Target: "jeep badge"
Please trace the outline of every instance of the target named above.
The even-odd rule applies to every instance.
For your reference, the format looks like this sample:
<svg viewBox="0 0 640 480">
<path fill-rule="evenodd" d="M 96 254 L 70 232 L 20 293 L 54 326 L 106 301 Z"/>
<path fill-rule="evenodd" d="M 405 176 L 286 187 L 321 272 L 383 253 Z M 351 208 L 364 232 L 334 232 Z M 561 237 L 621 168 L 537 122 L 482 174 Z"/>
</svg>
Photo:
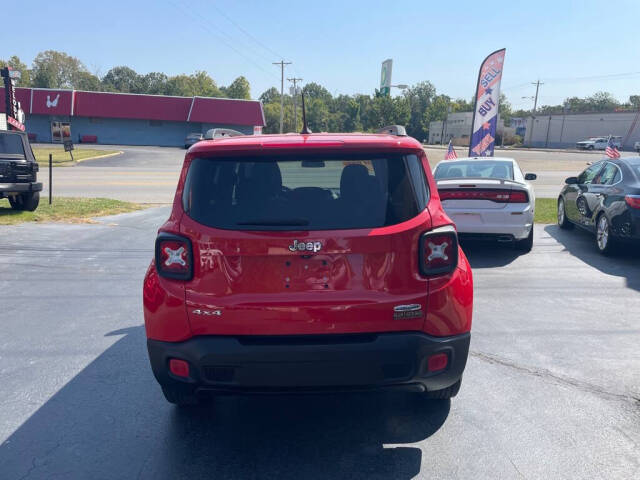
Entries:
<svg viewBox="0 0 640 480">
<path fill-rule="evenodd" d="M 293 252 L 298 251 L 309 251 L 316 252 L 320 251 L 322 247 L 322 243 L 320 241 L 308 242 L 300 242 L 294 239 L 293 244 L 289 245 L 289 250 Z"/>
</svg>

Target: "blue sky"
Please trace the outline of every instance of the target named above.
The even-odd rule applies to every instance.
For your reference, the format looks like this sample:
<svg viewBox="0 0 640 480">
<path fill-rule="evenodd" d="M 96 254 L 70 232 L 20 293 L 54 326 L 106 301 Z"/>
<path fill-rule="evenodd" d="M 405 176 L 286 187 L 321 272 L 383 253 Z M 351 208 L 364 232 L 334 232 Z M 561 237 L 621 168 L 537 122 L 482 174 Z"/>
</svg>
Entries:
<svg viewBox="0 0 640 480">
<path fill-rule="evenodd" d="M 389 57 L 394 59 L 393 82 L 412 84 L 429 79 L 440 93 L 469 99 L 472 95 L 480 62 L 492 50 L 507 47 L 502 88 L 515 107 L 531 106 L 531 101 L 520 97 L 533 95 L 535 87 L 529 84 L 539 78 L 545 83 L 540 90 L 540 104 L 558 104 L 567 96 L 584 96 L 605 89 L 622 101 L 632 94 L 640 94 L 640 44 L 637 23 L 640 18 L 640 1 L 548 1 L 526 2 L 412 1 L 394 2 L 325 0 L 320 2 L 179 0 L 141 0 L 94 2 L 68 0 L 64 2 L 30 1 L 23 5 L 14 4 L 8 24 L 25 27 L 0 31 L 1 59 L 16 53 L 28 64 L 38 52 L 48 49 L 62 50 L 81 59 L 94 73 L 105 74 L 112 66 L 127 65 L 142 73 L 157 71 L 173 74 L 205 70 L 222 86 L 242 74 L 250 80 L 254 99 L 271 86 L 279 86 L 279 68 L 270 63 L 283 59 L 294 62 L 286 71 L 286 76 L 295 76 L 322 84 L 333 93 L 370 93 L 378 86 L 381 61 Z"/>
</svg>

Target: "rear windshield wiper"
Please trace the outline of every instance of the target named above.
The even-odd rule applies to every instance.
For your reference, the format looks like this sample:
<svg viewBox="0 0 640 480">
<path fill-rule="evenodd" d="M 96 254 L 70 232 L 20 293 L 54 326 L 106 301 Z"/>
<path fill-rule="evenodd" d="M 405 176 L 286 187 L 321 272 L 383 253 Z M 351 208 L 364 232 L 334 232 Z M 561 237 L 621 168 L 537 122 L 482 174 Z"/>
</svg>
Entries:
<svg viewBox="0 0 640 480">
<path fill-rule="evenodd" d="M 293 218 L 295 219 L 259 219 L 237 222 L 236 225 L 247 226 L 255 225 L 260 226 L 304 226 L 309 225 L 309 221 L 305 219 Z"/>
</svg>

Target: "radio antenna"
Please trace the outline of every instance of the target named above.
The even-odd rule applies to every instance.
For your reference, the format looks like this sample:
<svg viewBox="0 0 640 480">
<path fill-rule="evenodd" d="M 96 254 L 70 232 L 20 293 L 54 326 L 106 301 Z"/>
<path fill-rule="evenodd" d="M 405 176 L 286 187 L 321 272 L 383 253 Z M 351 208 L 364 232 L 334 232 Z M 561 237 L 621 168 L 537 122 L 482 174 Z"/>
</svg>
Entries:
<svg viewBox="0 0 640 480">
<path fill-rule="evenodd" d="M 311 134 L 312 132 L 308 127 L 306 119 L 305 99 L 304 92 L 304 91 L 301 92 L 302 102 L 302 115 L 303 127 L 300 133 L 303 134 Z"/>
</svg>

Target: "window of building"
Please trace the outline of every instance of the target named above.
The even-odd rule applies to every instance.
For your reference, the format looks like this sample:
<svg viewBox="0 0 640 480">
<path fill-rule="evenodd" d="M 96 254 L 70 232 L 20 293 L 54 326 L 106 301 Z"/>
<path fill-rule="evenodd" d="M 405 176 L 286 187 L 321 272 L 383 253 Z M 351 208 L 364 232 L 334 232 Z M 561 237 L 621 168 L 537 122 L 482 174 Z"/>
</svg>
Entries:
<svg viewBox="0 0 640 480">
<path fill-rule="evenodd" d="M 155 127 L 159 127 L 163 125 L 163 122 L 159 120 L 150 120 L 149 123 L 150 126 Z"/>
</svg>

